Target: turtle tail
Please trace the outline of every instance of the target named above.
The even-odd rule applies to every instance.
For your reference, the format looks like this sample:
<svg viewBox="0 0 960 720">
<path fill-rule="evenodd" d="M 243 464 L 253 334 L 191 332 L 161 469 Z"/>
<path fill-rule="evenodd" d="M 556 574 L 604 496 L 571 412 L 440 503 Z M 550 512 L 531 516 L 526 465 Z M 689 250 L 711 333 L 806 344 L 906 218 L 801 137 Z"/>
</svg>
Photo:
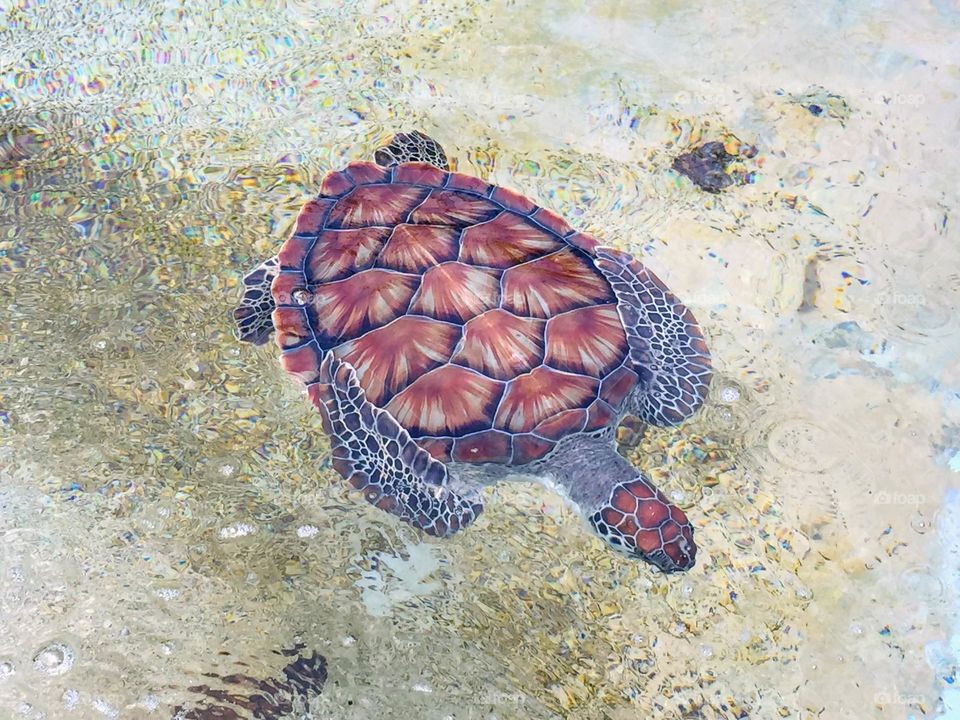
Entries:
<svg viewBox="0 0 960 720">
<path fill-rule="evenodd" d="M 243 278 L 244 293 L 240 303 L 234 311 L 233 315 L 237 328 L 238 336 L 241 341 L 259 345 L 266 343 L 274 329 L 272 315 L 275 305 L 271 291 L 271 285 L 279 269 L 279 262 L 276 255 L 260 264 Z"/>
<path fill-rule="evenodd" d="M 388 145 L 380 148 L 374 154 L 375 163 L 383 167 L 390 167 L 408 162 L 425 162 L 444 170 L 449 170 L 449 164 L 445 153 L 441 145 L 425 134 L 419 131 L 414 131 L 410 133 L 399 133 L 394 136 Z"/>
</svg>

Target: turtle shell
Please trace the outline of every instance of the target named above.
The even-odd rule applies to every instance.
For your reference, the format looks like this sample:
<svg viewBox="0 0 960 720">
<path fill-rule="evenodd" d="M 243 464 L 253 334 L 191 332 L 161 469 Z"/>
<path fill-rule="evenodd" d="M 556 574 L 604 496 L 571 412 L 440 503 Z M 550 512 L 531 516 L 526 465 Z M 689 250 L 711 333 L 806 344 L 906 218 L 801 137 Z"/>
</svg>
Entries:
<svg viewBox="0 0 960 720">
<path fill-rule="evenodd" d="M 371 163 L 355 163 L 324 177 L 319 197 L 304 204 L 294 232 L 279 251 L 280 270 L 271 288 L 277 307 L 273 317 L 285 369 L 307 385 L 312 402 L 319 405 L 318 371 L 324 353 L 331 352 L 354 367 L 369 402 L 388 411 L 434 457 L 443 461 L 521 465 L 545 457 L 563 436 L 602 429 L 618 419 L 625 400 L 639 380 L 629 361 L 627 340 L 612 288 L 593 263 L 596 241 L 572 229 L 562 218 L 512 191 L 463 174 L 450 173 L 424 163 L 408 163 L 386 169 Z"/>
</svg>

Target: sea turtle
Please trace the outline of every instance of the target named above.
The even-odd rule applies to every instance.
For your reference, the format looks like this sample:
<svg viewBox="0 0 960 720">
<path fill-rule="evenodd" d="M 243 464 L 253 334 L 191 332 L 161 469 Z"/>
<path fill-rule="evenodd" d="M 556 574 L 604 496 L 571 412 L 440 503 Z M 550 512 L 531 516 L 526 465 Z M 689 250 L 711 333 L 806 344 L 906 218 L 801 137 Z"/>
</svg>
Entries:
<svg viewBox="0 0 960 720">
<path fill-rule="evenodd" d="M 614 429 L 627 412 L 658 426 L 676 425 L 701 406 L 712 374 L 709 353 L 695 318 L 652 272 L 628 254 L 604 246 L 516 192 L 461 173 L 449 172 L 442 148 L 425 134 L 403 132 L 374 154 L 377 162 L 353 162 L 323 178 L 319 195 L 302 206 L 294 231 L 278 252 L 244 278 L 245 294 L 235 314 L 241 340 L 261 344 L 275 331 L 283 367 L 304 385 L 331 440 L 333 467 L 372 503 L 434 536 L 448 536 L 470 524 L 482 512 L 480 486 L 509 478 L 538 479 L 562 493 L 608 543 L 667 572 L 692 568 L 696 550 L 688 517 L 615 450 Z"/>
</svg>

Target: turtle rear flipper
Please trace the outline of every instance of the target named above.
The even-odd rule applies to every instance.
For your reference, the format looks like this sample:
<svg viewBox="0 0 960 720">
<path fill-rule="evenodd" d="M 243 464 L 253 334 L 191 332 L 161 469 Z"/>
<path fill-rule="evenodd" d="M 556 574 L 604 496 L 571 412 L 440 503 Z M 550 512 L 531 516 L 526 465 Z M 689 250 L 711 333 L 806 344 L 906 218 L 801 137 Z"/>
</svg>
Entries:
<svg viewBox="0 0 960 720">
<path fill-rule="evenodd" d="M 647 423 L 659 426 L 676 425 L 694 413 L 706 397 L 712 373 L 710 355 L 694 315 L 666 287 L 654 274 L 629 255 L 609 248 L 598 248 L 595 263 L 611 285 L 618 302 L 618 311 L 627 335 L 630 358 L 641 378 L 637 391 L 637 415 Z"/>
<path fill-rule="evenodd" d="M 237 326 L 238 336 L 241 341 L 259 345 L 266 343 L 273 331 L 272 313 L 275 307 L 271 291 L 272 282 L 279 270 L 278 258 L 274 256 L 259 265 L 244 277 L 244 294 L 240 303 L 234 311 L 234 319 Z"/>
<path fill-rule="evenodd" d="M 419 446 L 388 412 L 375 406 L 367 400 L 352 366 L 328 352 L 320 366 L 319 381 L 308 386 L 309 396 L 321 413 L 324 429 L 330 437 L 334 467 L 352 486 L 361 491 L 368 502 L 435 536 L 447 536 L 468 525 L 483 511 L 480 497 L 464 497 L 449 488 L 447 468 Z"/>
<path fill-rule="evenodd" d="M 425 162 L 444 170 L 449 170 L 448 161 L 444 151 L 440 144 L 420 131 L 414 131 L 410 133 L 399 133 L 393 137 L 389 144 L 377 150 L 374 155 L 375 162 L 382 167 L 390 167 L 408 162 Z"/>
</svg>

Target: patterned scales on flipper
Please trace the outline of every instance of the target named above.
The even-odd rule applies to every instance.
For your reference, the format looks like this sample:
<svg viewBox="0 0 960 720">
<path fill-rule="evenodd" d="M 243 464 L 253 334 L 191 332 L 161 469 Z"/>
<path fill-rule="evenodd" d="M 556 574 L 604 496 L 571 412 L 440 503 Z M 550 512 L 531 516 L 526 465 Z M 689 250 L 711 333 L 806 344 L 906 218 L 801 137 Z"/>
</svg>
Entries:
<svg viewBox="0 0 960 720">
<path fill-rule="evenodd" d="M 377 163 L 385 168 L 407 162 L 425 162 L 444 169 L 448 169 L 448 160 L 442 147 L 430 137 L 419 131 L 413 131 L 409 133 L 398 133 L 391 140 L 389 144 L 377 150 L 374 157 Z"/>
<path fill-rule="evenodd" d="M 712 373 L 712 364 L 707 346 L 694 316 L 666 287 L 656 276 L 628 254 L 602 247 L 595 262 L 610 282 L 619 301 L 618 310 L 627 333 L 631 358 L 642 378 L 635 413 L 646 422 L 660 426 L 675 425 L 689 417 L 700 407 L 708 391 Z"/>
<path fill-rule="evenodd" d="M 406 431 L 386 412 L 367 401 L 352 367 L 329 353 L 321 365 L 317 382 L 310 386 L 309 396 L 320 410 L 325 431 L 330 436 L 334 468 L 365 496 L 368 502 L 407 521 L 434 536 L 446 536 L 471 523 L 483 511 L 479 498 L 466 498 L 449 489 L 446 467 L 419 447 Z"/>
<path fill-rule="evenodd" d="M 265 344 L 274 329 L 271 314 L 274 308 L 274 302 L 271 293 L 271 286 L 279 268 L 277 257 L 272 257 L 262 263 L 243 278 L 244 292 L 241 302 L 234 311 L 234 317 L 240 341 L 260 345 Z"/>
</svg>

